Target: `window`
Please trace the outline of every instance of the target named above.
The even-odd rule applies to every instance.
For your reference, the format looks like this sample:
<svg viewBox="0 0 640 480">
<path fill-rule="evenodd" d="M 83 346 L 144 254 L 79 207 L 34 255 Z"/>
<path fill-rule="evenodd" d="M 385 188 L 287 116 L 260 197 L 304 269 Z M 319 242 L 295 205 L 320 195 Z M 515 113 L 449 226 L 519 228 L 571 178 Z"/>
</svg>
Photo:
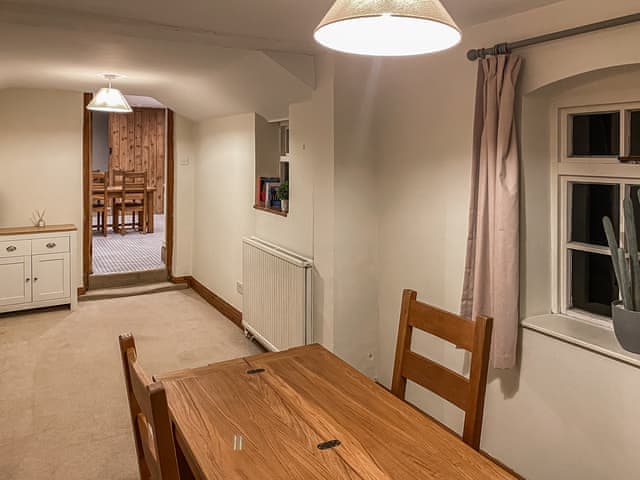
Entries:
<svg viewBox="0 0 640 480">
<path fill-rule="evenodd" d="M 595 113 L 575 114 L 571 116 L 571 156 L 577 157 L 600 156 L 618 156 L 620 152 L 620 112 L 601 112 Z"/>
<path fill-rule="evenodd" d="M 640 158 L 640 103 L 610 105 L 560 109 L 559 122 L 559 154 L 557 171 L 559 182 L 559 215 L 557 279 L 558 295 L 554 310 L 590 321 L 610 325 L 611 303 L 620 297 L 602 220 L 607 215 L 612 221 L 618 243 L 624 246 L 624 231 L 623 198 L 630 196 L 634 205 L 636 226 L 640 233 L 640 202 L 637 195 L 640 190 L 640 165 L 635 164 Z"/>
<path fill-rule="evenodd" d="M 630 136 L 630 150 L 629 154 L 633 157 L 640 157 L 640 110 L 639 110 L 629 112 Z"/>
<path fill-rule="evenodd" d="M 624 190 L 624 185 L 609 183 L 587 183 L 580 181 L 568 181 L 568 240 L 566 250 L 568 296 L 567 301 L 567 309 L 603 317 L 610 317 L 610 305 L 618 296 L 618 288 L 610 257 L 602 222 L 603 216 L 607 216 L 612 220 L 618 241 L 622 237 L 620 218 L 620 192 Z"/>
</svg>

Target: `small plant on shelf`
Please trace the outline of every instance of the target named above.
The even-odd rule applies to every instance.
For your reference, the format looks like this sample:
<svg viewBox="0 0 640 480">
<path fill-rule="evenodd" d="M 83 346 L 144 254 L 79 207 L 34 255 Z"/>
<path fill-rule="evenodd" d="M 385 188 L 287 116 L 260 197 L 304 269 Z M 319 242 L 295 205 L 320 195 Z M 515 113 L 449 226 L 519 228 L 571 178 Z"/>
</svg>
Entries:
<svg viewBox="0 0 640 480">
<path fill-rule="evenodd" d="M 607 217 L 603 217 L 603 224 L 611 254 L 612 263 L 622 300 L 614 302 L 612 306 L 612 315 L 615 334 L 622 347 L 626 350 L 635 353 L 640 353 L 640 261 L 638 249 L 638 241 L 634 215 L 634 209 L 631 197 L 627 196 L 624 200 L 624 249 L 619 246 L 611 219 Z"/>
<path fill-rule="evenodd" d="M 284 212 L 288 212 L 289 208 L 289 182 L 285 181 L 278 187 L 277 194 L 278 197 L 281 201 L 281 210 Z"/>
</svg>

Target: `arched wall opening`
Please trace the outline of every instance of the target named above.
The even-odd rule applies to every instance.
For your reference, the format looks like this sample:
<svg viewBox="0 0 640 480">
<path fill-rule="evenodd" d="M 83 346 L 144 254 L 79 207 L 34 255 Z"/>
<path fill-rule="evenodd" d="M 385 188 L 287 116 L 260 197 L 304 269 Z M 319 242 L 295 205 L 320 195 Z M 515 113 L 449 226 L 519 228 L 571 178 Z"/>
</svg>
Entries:
<svg viewBox="0 0 640 480">
<path fill-rule="evenodd" d="M 640 101 L 640 62 L 598 69 L 554 81 L 522 95 L 520 120 L 522 166 L 521 247 L 521 314 L 523 318 L 555 312 L 558 304 L 558 239 L 559 217 L 558 178 L 559 144 L 560 136 L 564 134 L 560 127 L 560 109 L 635 102 Z"/>
</svg>

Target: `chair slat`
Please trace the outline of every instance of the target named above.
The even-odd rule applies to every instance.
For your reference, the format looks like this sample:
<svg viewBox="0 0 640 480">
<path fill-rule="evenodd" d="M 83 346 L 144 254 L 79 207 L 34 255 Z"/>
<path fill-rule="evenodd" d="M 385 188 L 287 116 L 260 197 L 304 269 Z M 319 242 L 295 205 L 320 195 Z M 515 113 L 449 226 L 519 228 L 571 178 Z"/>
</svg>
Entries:
<svg viewBox="0 0 640 480">
<path fill-rule="evenodd" d="M 475 323 L 464 319 L 456 315 L 420 302 L 415 301 L 411 303 L 409 315 L 409 323 L 410 325 L 432 334 L 453 344 L 468 351 L 473 351 L 473 344 L 475 328 Z"/>
<path fill-rule="evenodd" d="M 469 400 L 470 384 L 466 378 L 420 355 L 410 351 L 405 351 L 404 358 L 402 375 L 409 380 L 413 381 L 437 394 L 441 397 L 449 401 L 458 407 L 464 410 L 468 409 Z"/>
</svg>

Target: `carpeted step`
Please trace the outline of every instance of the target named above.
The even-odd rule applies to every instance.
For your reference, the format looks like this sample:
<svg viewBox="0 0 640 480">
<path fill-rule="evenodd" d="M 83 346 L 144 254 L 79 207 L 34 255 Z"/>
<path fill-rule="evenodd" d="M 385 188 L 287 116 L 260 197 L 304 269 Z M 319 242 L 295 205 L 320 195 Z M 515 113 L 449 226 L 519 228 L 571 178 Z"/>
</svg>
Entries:
<svg viewBox="0 0 640 480">
<path fill-rule="evenodd" d="M 78 297 L 78 301 L 86 301 L 107 299 L 150 294 L 170 291 L 187 289 L 189 287 L 185 284 L 176 284 L 169 282 L 159 282 L 150 284 L 138 285 L 126 287 L 109 288 L 90 290 L 85 294 Z"/>
<path fill-rule="evenodd" d="M 89 277 L 89 290 L 134 286 L 146 284 L 154 284 L 164 282 L 168 280 L 168 274 L 167 270 L 163 268 L 154 270 L 122 273 L 102 274 L 94 274 Z"/>
</svg>

